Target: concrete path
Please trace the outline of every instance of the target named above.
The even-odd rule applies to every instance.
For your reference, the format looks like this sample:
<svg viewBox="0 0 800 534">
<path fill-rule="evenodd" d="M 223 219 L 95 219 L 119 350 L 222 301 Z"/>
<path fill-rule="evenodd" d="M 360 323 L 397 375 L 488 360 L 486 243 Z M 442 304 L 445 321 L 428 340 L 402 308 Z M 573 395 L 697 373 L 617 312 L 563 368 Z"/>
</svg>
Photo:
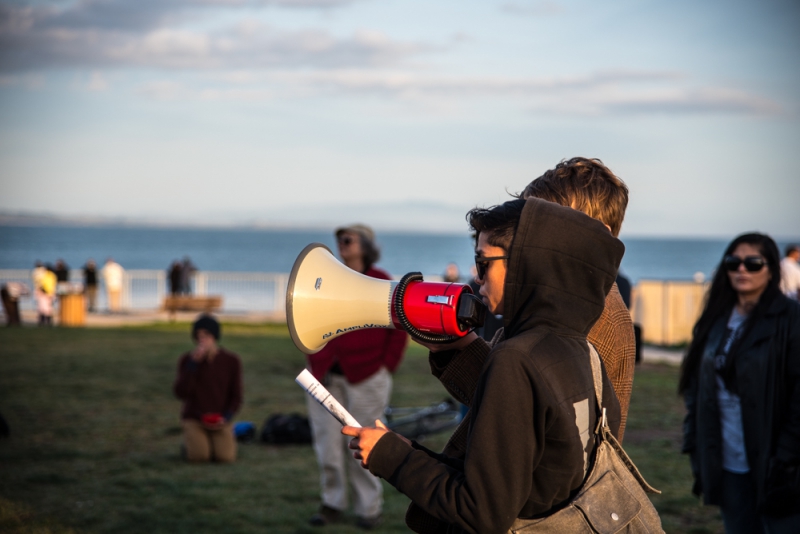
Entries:
<svg viewBox="0 0 800 534">
<path fill-rule="evenodd" d="M 86 313 L 86 326 L 95 328 L 150 324 L 154 323 L 175 321 L 184 323 L 194 321 L 199 314 L 195 312 L 178 312 L 172 319 L 167 312 L 154 310 L 149 311 L 137 310 L 114 314 L 104 313 Z M 665 363 L 671 365 L 679 366 L 685 351 L 644 345 L 642 357 L 644 363 Z M 248 313 L 250 314 L 217 314 L 224 322 L 251 323 L 274 323 L 285 322 L 285 314 Z M 33 327 L 36 323 L 36 313 L 31 310 L 22 311 L 22 320 L 25 325 Z M 55 321 L 57 325 L 58 318 L 56 313 Z"/>
<path fill-rule="evenodd" d="M 679 350 L 650 346 L 642 346 L 642 361 L 646 363 L 665 363 L 671 365 L 680 366 L 685 350 L 683 349 L 677 349 Z"/>
<path fill-rule="evenodd" d="M 106 312 L 96 313 L 87 313 L 85 326 L 98 328 L 148 324 L 164 322 L 193 322 L 198 316 L 199 312 L 178 312 L 171 316 L 168 312 L 156 310 L 136 310 L 111 314 Z M 243 314 L 224 314 L 214 314 L 226 322 L 247 323 L 264 323 L 285 322 L 284 314 L 253 313 Z M 37 322 L 37 313 L 32 310 L 24 310 L 21 314 L 22 323 L 27 326 L 35 326 Z M 58 315 L 57 312 L 54 316 L 54 324 L 58 327 Z"/>
</svg>

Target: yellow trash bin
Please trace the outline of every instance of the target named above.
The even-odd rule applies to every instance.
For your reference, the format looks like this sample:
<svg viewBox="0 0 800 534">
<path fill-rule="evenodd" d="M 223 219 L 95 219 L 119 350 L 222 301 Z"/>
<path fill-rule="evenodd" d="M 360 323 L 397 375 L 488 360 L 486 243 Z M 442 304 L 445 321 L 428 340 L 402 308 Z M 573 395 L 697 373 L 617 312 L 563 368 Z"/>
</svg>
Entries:
<svg viewBox="0 0 800 534">
<path fill-rule="evenodd" d="M 86 321 L 85 300 L 83 293 L 70 293 L 60 295 L 60 305 L 59 324 L 62 326 L 84 326 Z"/>
</svg>

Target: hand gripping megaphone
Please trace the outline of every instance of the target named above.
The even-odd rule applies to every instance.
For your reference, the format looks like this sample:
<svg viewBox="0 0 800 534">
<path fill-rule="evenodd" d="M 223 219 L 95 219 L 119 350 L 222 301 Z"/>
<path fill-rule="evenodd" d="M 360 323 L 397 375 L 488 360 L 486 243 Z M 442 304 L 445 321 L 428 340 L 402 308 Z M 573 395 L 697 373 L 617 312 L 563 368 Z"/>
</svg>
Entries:
<svg viewBox="0 0 800 534">
<path fill-rule="evenodd" d="M 404 330 L 419 340 L 434 343 L 444 343 L 456 340 L 466 335 L 470 330 L 483 324 L 486 307 L 468 285 L 442 282 L 425 282 L 420 273 L 408 273 L 399 282 L 372 278 L 352 270 L 337 260 L 325 245 L 313 243 L 304 248 L 295 262 L 290 275 L 286 296 L 286 314 L 289 331 L 296 346 L 306 354 L 316 353 L 331 340 L 348 332 L 368 328 L 395 328 Z"/>
</svg>

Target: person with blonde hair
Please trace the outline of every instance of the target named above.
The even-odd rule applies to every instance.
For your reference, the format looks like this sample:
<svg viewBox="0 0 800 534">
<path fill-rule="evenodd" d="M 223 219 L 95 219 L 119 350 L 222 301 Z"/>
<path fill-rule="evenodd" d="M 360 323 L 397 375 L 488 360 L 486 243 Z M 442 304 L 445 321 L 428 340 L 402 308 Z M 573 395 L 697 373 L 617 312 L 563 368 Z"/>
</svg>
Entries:
<svg viewBox="0 0 800 534">
<path fill-rule="evenodd" d="M 561 162 L 532 181 L 518 196 L 523 199 L 537 198 L 572 208 L 602 222 L 614 237 L 619 236 L 629 198 L 628 189 L 624 182 L 598 159 L 576 157 Z M 636 347 L 633 322 L 615 283 L 607 293 L 601 315 L 588 334 L 588 341 L 595 346 L 603 362 L 620 404 L 621 418 L 618 438 L 621 443 L 624 435 L 635 367 Z M 473 332 L 453 344 L 441 345 L 421 343 L 431 350 L 429 357 L 434 374 L 450 394 L 461 403 L 469 406 L 481 372 L 492 348 L 505 338 L 504 328 L 499 328 L 491 341 L 486 341 Z M 446 532 L 446 525 L 421 509 L 417 504 L 411 502 L 406 515 L 406 523 L 413 531 L 423 534 Z M 445 445 L 443 453 L 460 459 L 465 453 L 469 422 L 465 418 Z M 445 366 L 440 363 L 446 358 L 449 363 Z"/>
<path fill-rule="evenodd" d="M 52 320 L 54 303 L 56 296 L 57 279 L 56 275 L 51 267 L 42 265 L 41 262 L 37 262 L 32 274 L 32 278 L 34 289 L 34 297 L 36 304 L 39 326 L 52 326 Z"/>
</svg>

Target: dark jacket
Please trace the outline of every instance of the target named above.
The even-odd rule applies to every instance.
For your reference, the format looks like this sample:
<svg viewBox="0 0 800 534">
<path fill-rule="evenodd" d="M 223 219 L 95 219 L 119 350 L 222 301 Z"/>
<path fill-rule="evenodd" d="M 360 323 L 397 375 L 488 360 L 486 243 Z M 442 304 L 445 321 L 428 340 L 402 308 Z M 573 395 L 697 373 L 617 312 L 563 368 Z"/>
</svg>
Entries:
<svg viewBox="0 0 800 534">
<path fill-rule="evenodd" d="M 765 312 L 740 341 L 738 349 L 731 357 L 735 358 L 736 383 L 741 402 L 742 420 L 747 460 L 756 485 L 757 498 L 761 501 L 770 464 L 776 460 L 786 465 L 800 465 L 800 304 L 778 294 Z M 705 504 L 721 504 L 722 442 L 714 364 L 715 354 L 724 335 L 728 318 L 726 314 L 713 326 L 705 346 L 697 375 L 693 378 L 685 395 L 687 413 L 684 423 L 684 437 L 683 452 L 690 453 L 695 480 L 695 493 L 702 493 Z M 794 510 L 800 509 L 799 501 Z"/>
<path fill-rule="evenodd" d="M 603 311 L 605 298 L 613 283 L 625 247 L 601 223 L 577 211 L 538 199 L 529 199 L 525 205 L 510 252 L 504 291 L 504 318 L 506 339 L 494 346 L 483 369 L 472 403 L 466 453 L 462 461 L 412 447 L 390 432 L 377 442 L 370 457 L 370 471 L 384 478 L 430 514 L 450 524 L 451 532 L 505 533 L 516 518 L 542 515 L 566 501 L 581 485 L 587 463 L 595 446 L 590 436 L 598 418 L 586 335 Z M 619 404 L 604 372 L 604 401 L 613 431 L 617 432 L 620 420 Z"/>
</svg>

